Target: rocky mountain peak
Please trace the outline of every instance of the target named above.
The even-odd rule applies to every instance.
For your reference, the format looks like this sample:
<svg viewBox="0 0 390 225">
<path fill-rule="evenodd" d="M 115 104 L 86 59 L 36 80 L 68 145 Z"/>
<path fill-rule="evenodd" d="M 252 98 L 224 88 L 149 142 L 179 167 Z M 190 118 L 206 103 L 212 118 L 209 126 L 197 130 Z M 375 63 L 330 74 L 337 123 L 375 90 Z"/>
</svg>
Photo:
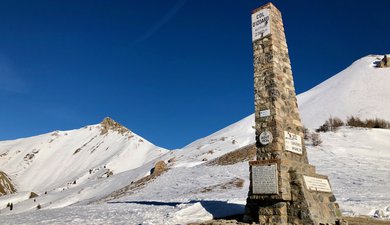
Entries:
<svg viewBox="0 0 390 225">
<path fill-rule="evenodd" d="M 390 56 L 386 55 L 384 55 L 384 56 L 381 61 L 380 60 L 377 64 L 377 67 L 381 68 L 390 67 Z"/>
<path fill-rule="evenodd" d="M 102 135 L 106 134 L 109 130 L 116 131 L 121 134 L 129 133 L 131 131 L 119 123 L 115 121 L 109 117 L 107 117 L 100 123 L 101 127 L 101 135 Z"/>
</svg>

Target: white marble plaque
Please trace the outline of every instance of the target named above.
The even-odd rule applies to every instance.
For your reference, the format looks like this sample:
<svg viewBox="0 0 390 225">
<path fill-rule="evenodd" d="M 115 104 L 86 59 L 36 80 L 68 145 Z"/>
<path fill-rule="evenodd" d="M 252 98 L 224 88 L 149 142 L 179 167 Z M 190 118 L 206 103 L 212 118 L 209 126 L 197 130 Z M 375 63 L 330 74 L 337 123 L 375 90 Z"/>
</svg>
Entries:
<svg viewBox="0 0 390 225">
<path fill-rule="evenodd" d="M 269 9 L 263 9 L 259 11 L 252 14 L 252 40 L 253 42 L 270 34 L 270 22 Z"/>
<path fill-rule="evenodd" d="M 272 142 L 273 140 L 273 136 L 271 132 L 269 131 L 265 131 L 261 133 L 259 137 L 259 140 L 262 145 L 266 145 Z"/>
<path fill-rule="evenodd" d="M 270 116 L 271 114 L 269 109 L 265 110 L 260 111 L 260 116 L 261 118 Z"/>
<path fill-rule="evenodd" d="M 328 192 L 332 192 L 330 185 L 327 179 L 313 177 L 307 176 L 303 176 L 304 178 L 305 183 L 308 190 L 315 191 Z"/>
<path fill-rule="evenodd" d="M 252 165 L 252 190 L 253 194 L 278 194 L 278 183 L 277 166 L 276 164 L 273 164 L 269 165 Z"/>
<path fill-rule="evenodd" d="M 302 154 L 302 141 L 300 136 L 292 133 L 290 132 L 285 131 L 285 150 L 288 151 L 293 152 L 298 154 Z"/>
</svg>

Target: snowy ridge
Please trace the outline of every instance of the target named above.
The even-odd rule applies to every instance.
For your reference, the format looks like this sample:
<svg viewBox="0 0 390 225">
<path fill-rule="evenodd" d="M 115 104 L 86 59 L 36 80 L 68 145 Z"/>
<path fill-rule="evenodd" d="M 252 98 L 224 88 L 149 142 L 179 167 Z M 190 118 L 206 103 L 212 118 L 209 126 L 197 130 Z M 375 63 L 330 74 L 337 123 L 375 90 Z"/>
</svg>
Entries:
<svg viewBox="0 0 390 225">
<path fill-rule="evenodd" d="M 313 88 L 297 96 L 299 105 L 299 109 L 303 124 L 307 127 L 312 129 L 317 128 L 325 122 L 330 116 L 337 117 L 344 120 L 349 116 L 357 116 L 363 119 L 373 119 L 378 118 L 390 121 L 390 87 L 390 68 L 376 68 L 375 63 L 381 60 L 383 56 L 370 55 L 362 58 L 356 61 L 350 66 L 344 70 Z"/>
<path fill-rule="evenodd" d="M 9 175 L 14 180 L 19 191 L 25 191 L 44 192 L 61 187 L 65 187 L 72 183 L 89 179 L 93 179 L 137 168 L 159 156 L 167 152 L 167 150 L 154 146 L 149 142 L 130 131 L 123 134 L 110 130 L 106 134 L 101 134 L 101 124 L 84 127 L 82 129 L 67 131 L 56 131 L 51 133 L 33 137 L 11 141 L 0 142 L 0 161 L 1 169 Z"/>
</svg>

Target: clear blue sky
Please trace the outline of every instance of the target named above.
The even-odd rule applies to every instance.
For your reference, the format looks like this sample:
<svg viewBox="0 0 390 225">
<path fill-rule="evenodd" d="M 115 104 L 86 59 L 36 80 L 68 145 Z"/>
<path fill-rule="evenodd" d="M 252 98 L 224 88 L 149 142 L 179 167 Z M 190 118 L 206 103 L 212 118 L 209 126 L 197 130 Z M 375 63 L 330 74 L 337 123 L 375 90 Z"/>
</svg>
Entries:
<svg viewBox="0 0 390 225">
<path fill-rule="evenodd" d="M 69 0 L 65 1 L 39 0 L 0 0 L 0 141 L 36 135 L 56 130 L 76 129 L 86 125 L 99 123 L 104 117 L 109 116 L 155 144 L 170 149 L 178 148 L 218 130 L 253 113 L 253 78 L 250 11 L 268 2 L 256 0 L 163 0 L 156 1 L 140 0 L 114 1 L 100 0 Z M 348 66 L 355 60 L 366 55 L 390 53 L 390 22 L 389 17 L 390 5 L 387 0 L 286 1 L 272 1 L 282 11 L 297 93 L 306 91 Z"/>
</svg>

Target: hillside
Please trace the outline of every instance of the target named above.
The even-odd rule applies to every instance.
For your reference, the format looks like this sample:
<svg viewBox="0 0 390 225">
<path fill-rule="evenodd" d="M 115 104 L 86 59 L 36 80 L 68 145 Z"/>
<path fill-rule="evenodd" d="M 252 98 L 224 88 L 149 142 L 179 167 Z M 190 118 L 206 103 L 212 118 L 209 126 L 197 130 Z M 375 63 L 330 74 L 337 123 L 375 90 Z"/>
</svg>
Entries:
<svg viewBox="0 0 390 225">
<path fill-rule="evenodd" d="M 195 141 L 182 148 L 178 153 L 177 157 L 178 161 L 185 163 L 186 162 L 193 164 L 194 162 L 201 163 L 214 159 L 223 155 L 231 151 L 247 145 L 251 144 L 255 142 L 254 130 L 254 119 L 253 115 L 251 115 L 237 122 L 210 135 Z"/>
<path fill-rule="evenodd" d="M 378 118 L 385 119 L 390 121 L 390 101 L 388 100 L 390 96 L 390 68 L 376 68 L 375 66 L 384 56 L 380 56 L 371 55 L 362 58 L 356 61 L 346 69 L 311 89 L 297 96 L 298 100 L 300 114 L 304 125 L 309 128 L 317 128 L 325 122 L 330 116 L 337 117 L 344 119 L 349 116 L 357 116 L 363 119 Z"/>
</svg>

